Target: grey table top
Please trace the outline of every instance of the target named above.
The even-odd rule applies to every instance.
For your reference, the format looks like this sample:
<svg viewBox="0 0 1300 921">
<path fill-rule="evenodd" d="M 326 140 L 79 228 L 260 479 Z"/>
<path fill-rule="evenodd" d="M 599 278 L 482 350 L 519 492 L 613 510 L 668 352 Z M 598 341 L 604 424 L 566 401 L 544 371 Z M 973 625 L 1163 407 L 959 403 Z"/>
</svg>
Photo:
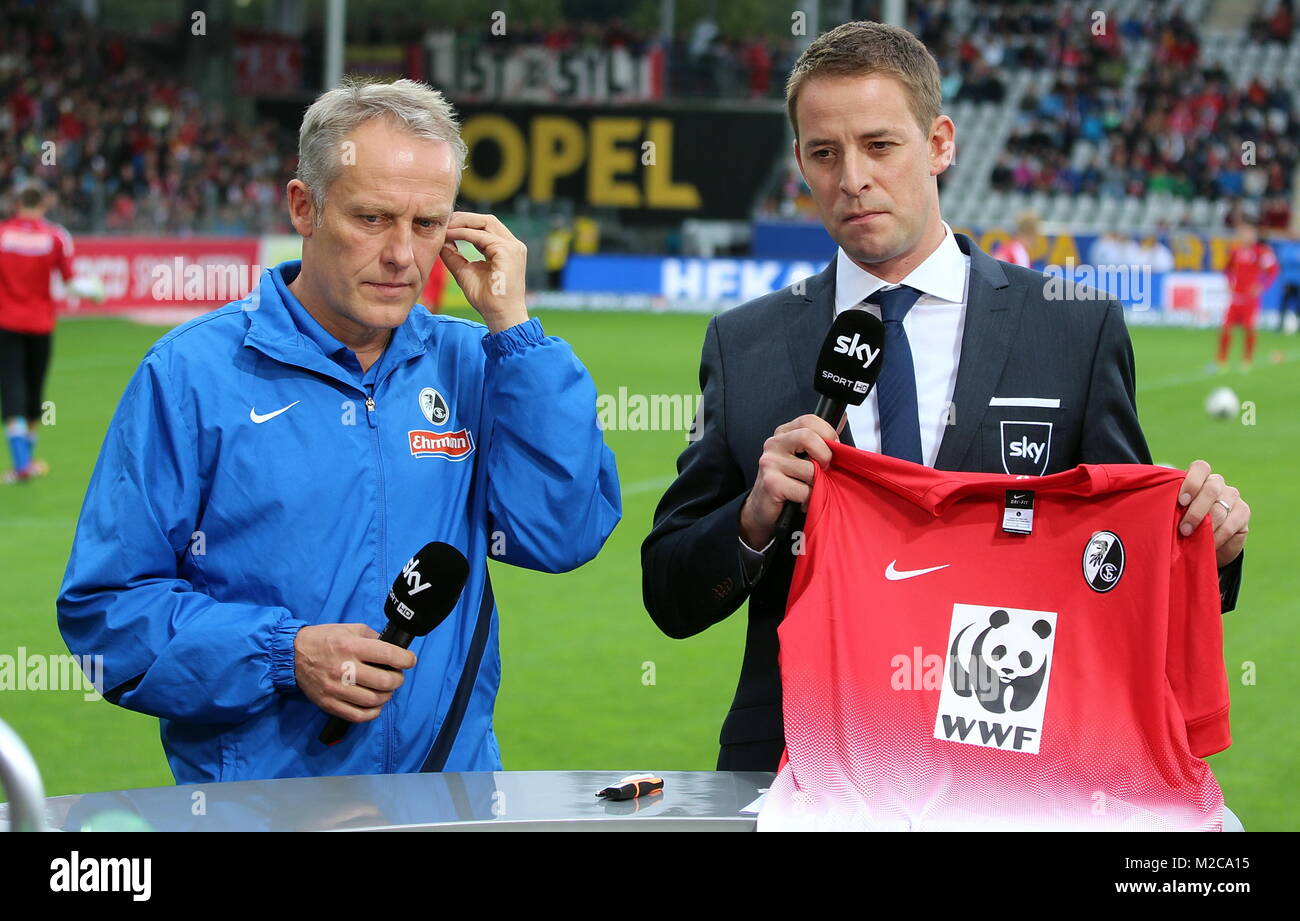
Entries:
<svg viewBox="0 0 1300 921">
<path fill-rule="evenodd" d="M 638 770 L 580 771 L 440 773 L 299 778 L 176 786 L 50 797 L 46 801 L 46 821 L 49 828 L 76 832 L 88 823 L 101 827 L 146 827 L 160 831 L 449 830 L 642 830 L 747 831 L 754 829 L 755 817 L 740 814 L 772 782 L 772 773 L 660 772 L 665 782 L 663 794 L 619 803 L 598 799 L 595 792 Z M 0 828 L 7 828 L 8 806 L 0 803 Z"/>
</svg>

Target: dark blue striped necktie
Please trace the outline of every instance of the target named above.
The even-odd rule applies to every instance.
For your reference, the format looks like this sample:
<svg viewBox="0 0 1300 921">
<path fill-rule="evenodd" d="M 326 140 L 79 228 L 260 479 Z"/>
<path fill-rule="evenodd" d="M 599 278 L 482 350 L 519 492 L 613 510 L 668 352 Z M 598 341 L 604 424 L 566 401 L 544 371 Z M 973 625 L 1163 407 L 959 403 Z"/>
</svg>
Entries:
<svg viewBox="0 0 1300 921">
<path fill-rule="evenodd" d="M 909 286 L 900 286 L 887 290 L 879 290 L 868 297 L 867 302 L 879 305 L 885 329 L 883 363 L 876 387 L 881 430 L 881 453 L 916 463 L 923 463 L 920 434 L 918 401 L 913 358 L 902 321 L 922 292 Z"/>
</svg>

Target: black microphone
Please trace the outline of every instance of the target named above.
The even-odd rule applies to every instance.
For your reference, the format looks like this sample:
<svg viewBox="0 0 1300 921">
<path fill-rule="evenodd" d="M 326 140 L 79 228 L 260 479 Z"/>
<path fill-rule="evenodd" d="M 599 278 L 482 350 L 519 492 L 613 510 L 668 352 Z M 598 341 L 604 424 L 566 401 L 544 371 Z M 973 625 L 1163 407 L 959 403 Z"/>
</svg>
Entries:
<svg viewBox="0 0 1300 921">
<path fill-rule="evenodd" d="M 433 542 L 428 544 L 406 563 L 394 581 L 385 602 L 385 613 L 389 623 L 377 639 L 407 649 L 414 638 L 426 635 L 444 621 L 458 603 L 469 573 L 469 565 L 463 554 L 451 545 L 441 542 Z M 341 741 L 352 723 L 340 717 L 332 716 L 319 736 L 320 742 L 331 746 Z M 378 668 L 393 671 L 397 670 L 387 665 L 368 663 Z"/>
<path fill-rule="evenodd" d="M 813 387 L 820 396 L 814 413 L 837 429 L 848 405 L 861 405 L 875 384 L 882 367 L 885 330 L 882 321 L 864 309 L 854 308 L 842 312 L 834 321 L 824 341 L 816 366 Z M 774 534 L 778 546 L 783 546 L 793 532 L 801 504 L 788 499 L 776 523 Z M 801 451 L 795 456 L 806 460 L 807 454 Z"/>
</svg>

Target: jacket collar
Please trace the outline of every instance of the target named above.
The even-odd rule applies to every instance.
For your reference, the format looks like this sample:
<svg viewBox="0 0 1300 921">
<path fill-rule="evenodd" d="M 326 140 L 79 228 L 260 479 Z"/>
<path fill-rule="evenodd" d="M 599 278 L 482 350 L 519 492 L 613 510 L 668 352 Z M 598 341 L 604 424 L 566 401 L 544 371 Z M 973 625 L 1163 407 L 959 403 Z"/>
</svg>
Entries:
<svg viewBox="0 0 1300 921">
<path fill-rule="evenodd" d="M 934 465 L 936 469 L 956 469 L 962 464 L 980 426 L 1010 353 L 1013 335 L 1018 326 L 1027 288 L 1012 289 L 1001 264 L 978 248 L 968 236 L 956 233 L 958 245 L 971 259 L 966 312 L 958 371 L 953 396 L 955 424 L 946 427 Z"/>
<path fill-rule="evenodd" d="M 834 318 L 836 259 L 832 257 L 824 270 L 791 286 L 790 294 L 792 310 L 786 336 L 787 347 L 799 405 L 806 407 L 800 412 L 811 412 L 818 399 L 813 386 L 816 365 L 821 347 Z M 846 443 L 852 444 L 850 428 L 846 427 L 844 433 Z"/>
<path fill-rule="evenodd" d="M 280 362 L 320 373 L 355 388 L 360 388 L 360 378 L 332 358 L 337 349 L 347 348 L 320 326 L 287 288 L 301 269 L 301 260 L 291 260 L 265 269 L 257 286 L 241 304 L 249 318 L 244 344 Z M 380 361 L 385 363 L 380 372 L 384 378 L 403 362 L 427 351 L 434 324 L 430 315 L 417 305 L 394 331 Z"/>
</svg>

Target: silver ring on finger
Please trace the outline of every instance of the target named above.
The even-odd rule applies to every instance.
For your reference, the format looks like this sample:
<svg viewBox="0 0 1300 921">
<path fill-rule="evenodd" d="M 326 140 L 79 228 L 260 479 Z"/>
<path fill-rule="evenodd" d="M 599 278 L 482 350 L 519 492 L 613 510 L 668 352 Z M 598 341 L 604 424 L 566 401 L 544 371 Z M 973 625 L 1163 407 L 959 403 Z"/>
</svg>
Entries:
<svg viewBox="0 0 1300 921">
<path fill-rule="evenodd" d="M 1224 507 L 1226 513 L 1230 513 L 1231 507 L 1227 502 L 1221 499 L 1216 500 L 1216 503 Z"/>
</svg>

